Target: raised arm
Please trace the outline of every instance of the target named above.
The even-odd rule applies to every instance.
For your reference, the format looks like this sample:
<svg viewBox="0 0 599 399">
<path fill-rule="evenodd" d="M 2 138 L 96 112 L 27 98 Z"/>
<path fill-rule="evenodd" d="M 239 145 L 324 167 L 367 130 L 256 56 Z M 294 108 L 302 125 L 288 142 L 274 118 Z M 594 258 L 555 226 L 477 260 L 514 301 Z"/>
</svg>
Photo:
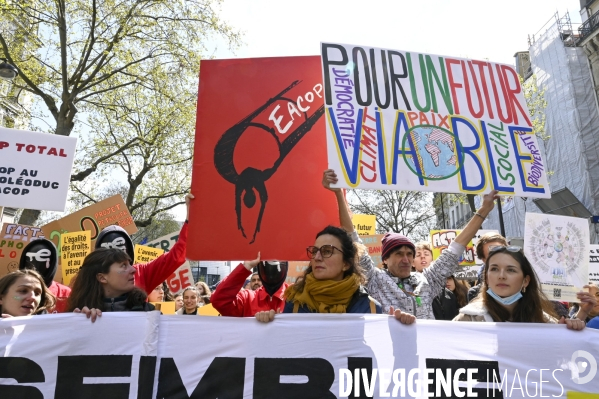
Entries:
<svg viewBox="0 0 599 399">
<path fill-rule="evenodd" d="M 222 316 L 243 317 L 246 306 L 248 306 L 251 299 L 247 292 L 241 290 L 247 278 L 251 275 L 251 271 L 253 267 L 257 266 L 260 260 L 260 253 L 258 253 L 258 258 L 252 261 L 246 261 L 238 265 L 229 276 L 225 277 L 220 283 L 216 289 L 212 294 L 210 300 L 213 306 Z"/>
<path fill-rule="evenodd" d="M 336 173 L 332 169 L 324 170 L 322 184 L 327 190 L 332 191 L 335 195 L 337 200 L 339 212 L 339 219 L 341 227 L 346 230 L 350 235 L 354 230 L 352 221 L 349 213 L 349 209 L 341 188 L 334 188 L 330 187 L 330 184 L 335 184 L 338 180 Z"/>
<path fill-rule="evenodd" d="M 467 245 L 475 235 L 482 225 L 483 222 L 494 207 L 494 201 L 497 197 L 497 191 L 494 190 L 484 196 L 483 204 L 459 235 L 455 239 L 428 268 L 424 269 L 422 273 L 427 278 L 432 296 L 436 297 L 442 292 L 446 284 L 446 279 L 458 270 L 459 266 L 459 258 L 463 253 Z"/>
<path fill-rule="evenodd" d="M 494 203 L 495 199 L 499 198 L 497 194 L 498 190 L 494 190 L 489 193 L 484 195 L 483 199 L 483 203 L 480 209 L 474 215 L 466 226 L 454 240 L 456 242 L 464 247 L 466 247 L 481 227 L 483 222 L 494 207 Z"/>
</svg>

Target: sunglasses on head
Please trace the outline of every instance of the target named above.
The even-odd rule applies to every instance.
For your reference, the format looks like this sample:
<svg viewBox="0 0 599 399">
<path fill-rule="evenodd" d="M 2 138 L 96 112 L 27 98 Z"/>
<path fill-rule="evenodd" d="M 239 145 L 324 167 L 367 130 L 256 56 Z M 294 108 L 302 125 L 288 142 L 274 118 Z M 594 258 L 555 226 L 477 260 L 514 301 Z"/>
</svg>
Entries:
<svg viewBox="0 0 599 399">
<path fill-rule="evenodd" d="M 508 246 L 498 245 L 496 246 L 490 246 L 489 249 L 489 254 L 493 253 L 491 252 L 496 252 L 503 249 L 507 250 L 507 251 L 516 253 L 517 252 L 521 252 L 522 250 L 523 249 L 519 246 Z"/>
<path fill-rule="evenodd" d="M 331 245 L 324 245 L 319 248 L 314 246 L 310 246 L 306 248 L 309 259 L 313 259 L 320 250 L 320 252 L 322 257 L 324 258 L 328 258 L 332 256 L 335 250 L 339 251 L 339 252 L 343 253 L 343 251 L 336 247 Z"/>
</svg>

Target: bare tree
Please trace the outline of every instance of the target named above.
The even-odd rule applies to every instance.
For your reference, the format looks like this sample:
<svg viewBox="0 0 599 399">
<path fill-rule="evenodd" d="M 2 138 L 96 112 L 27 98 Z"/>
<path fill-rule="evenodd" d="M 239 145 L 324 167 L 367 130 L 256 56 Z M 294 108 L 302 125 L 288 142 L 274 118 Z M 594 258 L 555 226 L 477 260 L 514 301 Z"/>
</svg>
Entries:
<svg viewBox="0 0 599 399">
<path fill-rule="evenodd" d="M 347 197 L 350 207 L 354 213 L 375 215 L 377 219 L 377 233 L 393 232 L 400 233 L 410 237 L 415 240 L 428 240 L 430 230 L 434 227 L 436 220 L 433 205 L 433 195 L 427 192 L 407 191 L 375 190 L 350 190 Z"/>
</svg>

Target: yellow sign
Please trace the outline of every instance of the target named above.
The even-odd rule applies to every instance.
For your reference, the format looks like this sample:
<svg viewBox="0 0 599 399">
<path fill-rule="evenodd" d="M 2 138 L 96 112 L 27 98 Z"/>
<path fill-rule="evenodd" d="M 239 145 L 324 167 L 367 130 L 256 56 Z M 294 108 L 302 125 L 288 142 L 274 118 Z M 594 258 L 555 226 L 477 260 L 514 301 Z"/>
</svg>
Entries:
<svg viewBox="0 0 599 399">
<path fill-rule="evenodd" d="M 164 250 L 147 246 L 141 245 L 136 244 L 134 250 L 135 255 L 134 264 L 142 264 L 147 263 L 157 258 L 164 253 Z"/>
<path fill-rule="evenodd" d="M 200 316 L 220 316 L 220 315 L 216 309 L 214 308 L 212 304 L 208 304 L 198 308 L 197 314 Z"/>
<path fill-rule="evenodd" d="M 61 267 L 63 280 L 63 284 L 69 285 L 73 276 L 77 274 L 82 264 L 84 259 L 91 251 L 91 231 L 77 231 L 79 232 L 65 233 L 61 234 L 60 239 Z"/>
<path fill-rule="evenodd" d="M 354 214 L 352 218 L 352 222 L 355 230 L 359 235 L 372 235 L 376 234 L 376 215 L 370 215 Z"/>
<path fill-rule="evenodd" d="M 176 303 L 173 301 L 169 301 L 171 302 L 149 302 L 156 307 L 155 308 L 155 309 L 160 311 L 164 315 L 174 315 L 175 313 L 175 307 Z"/>
<path fill-rule="evenodd" d="M 567 399 L 599 399 L 599 394 L 586 393 L 580 392 L 568 392 L 567 395 Z"/>
<path fill-rule="evenodd" d="M 433 259 L 438 259 L 442 251 L 444 251 L 462 230 L 430 230 L 430 237 Z M 466 249 L 459 262 L 460 266 L 472 266 L 476 264 L 475 251 L 472 241 L 467 245 Z"/>
</svg>

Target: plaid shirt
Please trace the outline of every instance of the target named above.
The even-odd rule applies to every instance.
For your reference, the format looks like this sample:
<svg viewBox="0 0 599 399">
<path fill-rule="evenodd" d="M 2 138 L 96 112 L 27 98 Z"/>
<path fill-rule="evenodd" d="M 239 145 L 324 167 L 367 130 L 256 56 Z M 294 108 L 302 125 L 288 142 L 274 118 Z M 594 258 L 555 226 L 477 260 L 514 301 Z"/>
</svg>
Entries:
<svg viewBox="0 0 599 399">
<path fill-rule="evenodd" d="M 449 246 L 428 268 L 424 269 L 422 273 L 412 272 L 408 278 L 401 279 L 390 274 L 387 270 L 377 268 L 368 253 L 361 256 L 359 262 L 368 280 L 366 287 L 371 296 L 383 306 L 383 313 L 388 313 L 391 306 L 402 311 L 414 315 L 419 319 L 435 319 L 432 307 L 433 300 L 442 292 L 446 285 L 447 278 L 458 270 L 460 257 L 466 248 L 454 241 Z M 363 243 L 355 231 L 351 236 L 354 242 Z M 403 289 L 407 292 L 413 293 L 414 295 L 406 294 L 399 286 L 403 284 Z"/>
</svg>

